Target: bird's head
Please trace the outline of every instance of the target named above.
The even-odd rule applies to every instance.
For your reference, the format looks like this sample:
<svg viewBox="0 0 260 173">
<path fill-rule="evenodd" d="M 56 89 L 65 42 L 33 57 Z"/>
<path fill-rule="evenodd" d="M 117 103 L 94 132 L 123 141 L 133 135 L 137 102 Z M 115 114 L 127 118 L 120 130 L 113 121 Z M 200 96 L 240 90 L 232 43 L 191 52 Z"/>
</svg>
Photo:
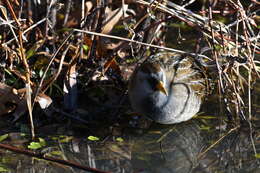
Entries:
<svg viewBox="0 0 260 173">
<path fill-rule="evenodd" d="M 166 95 L 167 97 L 168 93 L 166 87 L 166 77 L 165 72 L 159 63 L 145 63 L 141 65 L 136 72 L 136 81 L 135 79 L 136 84 L 135 85 L 143 88 L 152 93 L 153 92 L 160 92 Z"/>
</svg>

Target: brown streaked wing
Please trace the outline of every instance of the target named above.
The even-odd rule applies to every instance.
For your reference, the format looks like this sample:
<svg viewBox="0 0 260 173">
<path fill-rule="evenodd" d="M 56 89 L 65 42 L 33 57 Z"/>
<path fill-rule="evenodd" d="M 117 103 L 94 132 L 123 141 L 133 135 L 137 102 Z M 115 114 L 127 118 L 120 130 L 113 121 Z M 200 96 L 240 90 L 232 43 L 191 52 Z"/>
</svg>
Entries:
<svg viewBox="0 0 260 173">
<path fill-rule="evenodd" d="M 179 63 L 179 65 L 177 69 L 175 79 L 174 77 L 174 82 L 182 82 L 188 84 L 195 92 L 198 96 L 203 97 L 206 93 L 206 77 L 203 73 L 203 71 L 199 65 L 195 60 L 193 57 L 185 56 Z"/>
<path fill-rule="evenodd" d="M 183 55 L 176 53 L 170 52 L 166 52 L 168 53 L 161 53 L 157 54 L 153 57 L 155 61 L 159 61 L 160 63 L 166 71 L 167 75 L 171 75 L 171 76 L 173 83 L 177 83 L 177 82 L 181 83 L 185 83 L 191 87 L 195 92 L 198 96 L 203 97 L 206 93 L 206 81 L 207 79 L 202 69 L 199 64 L 195 61 L 194 57 L 189 56 L 184 54 Z"/>
</svg>

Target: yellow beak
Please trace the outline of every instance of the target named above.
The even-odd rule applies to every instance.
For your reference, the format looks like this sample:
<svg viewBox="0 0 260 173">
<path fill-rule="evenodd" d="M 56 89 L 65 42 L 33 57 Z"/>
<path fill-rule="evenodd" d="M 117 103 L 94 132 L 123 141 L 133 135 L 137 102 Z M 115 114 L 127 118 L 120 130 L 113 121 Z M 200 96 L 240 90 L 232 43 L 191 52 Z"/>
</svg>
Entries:
<svg viewBox="0 0 260 173">
<path fill-rule="evenodd" d="M 163 85 L 162 81 L 159 81 L 156 85 L 156 89 L 157 89 L 162 92 L 167 96 L 168 96 L 168 94 L 164 86 Z"/>
</svg>

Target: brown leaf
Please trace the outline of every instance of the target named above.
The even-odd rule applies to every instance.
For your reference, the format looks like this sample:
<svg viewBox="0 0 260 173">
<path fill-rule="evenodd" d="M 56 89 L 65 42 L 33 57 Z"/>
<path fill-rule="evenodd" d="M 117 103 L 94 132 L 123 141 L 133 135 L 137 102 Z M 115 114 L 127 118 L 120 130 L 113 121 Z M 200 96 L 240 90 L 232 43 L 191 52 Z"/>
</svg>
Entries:
<svg viewBox="0 0 260 173">
<path fill-rule="evenodd" d="M 3 83 L 0 83 L 0 115 L 2 115 L 13 112 L 13 114 L 15 117 L 15 119 L 17 119 L 27 110 L 26 99 L 25 101 L 24 97 L 20 97 L 19 94 L 18 90 L 15 89 Z"/>
<path fill-rule="evenodd" d="M 98 56 L 96 57 L 104 57 L 106 56 L 108 51 L 111 50 L 112 50 L 112 51 L 116 49 L 120 46 L 121 46 L 122 42 L 114 43 L 112 43 L 110 39 L 104 38 L 100 38 L 98 39 L 97 50 L 97 54 Z"/>
<path fill-rule="evenodd" d="M 86 9 L 86 13 L 88 13 L 93 7 L 93 3 L 91 1 L 87 1 L 85 4 Z"/>
<path fill-rule="evenodd" d="M 119 21 L 120 19 L 123 15 L 123 10 L 126 11 L 128 7 L 128 5 L 124 5 L 124 7 L 123 8 L 119 8 L 115 10 L 112 11 L 108 8 L 106 8 L 106 16 L 107 16 L 105 20 L 105 23 L 103 24 L 102 31 L 101 33 L 106 34 L 110 33 L 114 27 Z"/>
<path fill-rule="evenodd" d="M 109 69 L 107 68 L 111 68 L 117 72 L 121 73 L 120 72 L 120 69 L 117 62 L 116 62 L 115 58 L 112 59 L 106 62 L 104 66 L 105 68 L 104 72 L 105 72 Z"/>
<path fill-rule="evenodd" d="M 36 100 L 39 104 L 42 109 L 44 109 L 48 108 L 51 104 L 52 103 L 52 99 L 48 96 L 42 93 L 40 93 L 36 98 Z"/>
</svg>

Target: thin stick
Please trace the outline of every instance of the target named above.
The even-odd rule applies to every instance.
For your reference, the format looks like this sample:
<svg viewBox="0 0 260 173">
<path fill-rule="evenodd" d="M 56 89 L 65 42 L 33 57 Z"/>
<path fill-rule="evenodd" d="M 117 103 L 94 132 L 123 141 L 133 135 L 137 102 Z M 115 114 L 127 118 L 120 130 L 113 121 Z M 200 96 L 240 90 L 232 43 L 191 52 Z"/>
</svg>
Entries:
<svg viewBox="0 0 260 173">
<path fill-rule="evenodd" d="M 203 156 L 210 150 L 219 143 L 227 136 L 233 132 L 234 131 L 238 129 L 240 127 L 238 126 L 235 127 L 229 130 L 226 134 L 222 136 L 211 145 L 204 151 L 198 155 L 198 159 L 201 159 L 202 157 Z"/>
<path fill-rule="evenodd" d="M 19 43 L 18 44 L 21 58 L 26 72 L 26 97 L 27 105 L 29 113 L 30 119 L 31 129 L 32 139 L 36 138 L 35 137 L 35 133 L 33 119 L 32 111 L 31 96 L 31 87 L 30 82 L 31 84 L 30 77 L 30 71 L 29 66 L 27 62 L 26 56 L 24 52 L 23 43 L 23 39 L 22 35 L 23 33 L 22 29 L 21 24 L 17 18 L 11 5 L 9 1 L 10 0 L 6 0 L 7 5 L 9 10 L 10 10 L 12 16 L 17 24 L 19 29 L 18 34 L 19 32 L 19 38 L 18 38 Z"/>
<path fill-rule="evenodd" d="M 0 142 L 0 148 L 1 148 L 17 153 L 23 154 L 28 156 L 35 157 L 40 159 L 44 159 L 45 160 L 55 162 L 64 165 L 76 168 L 87 171 L 95 173 L 107 173 L 109 172 L 99 170 L 94 168 L 92 168 L 78 164 L 78 163 L 71 161 L 64 160 L 56 158 L 49 156 L 44 155 L 46 154 L 38 153 L 34 152 L 34 151 L 22 149 L 20 148 L 5 144 L 1 144 Z"/>
<path fill-rule="evenodd" d="M 203 58 L 207 58 L 208 60 L 208 57 L 204 55 L 200 54 L 193 53 L 189 53 L 181 50 L 165 47 L 152 44 L 142 42 L 133 40 L 131 39 L 121 37 L 117 36 L 109 35 L 95 32 L 83 30 L 77 29 L 73 29 L 73 31 L 80 32 L 92 35 L 100 36 L 113 39 L 125 41 L 138 44 L 146 46 L 150 46 L 150 47 L 162 49 L 183 54 L 188 54 L 192 56 L 198 56 Z"/>
<path fill-rule="evenodd" d="M 39 85 L 36 91 L 35 96 L 33 100 L 33 106 L 36 101 L 37 96 L 41 90 L 42 88 L 43 82 L 51 65 L 55 58 L 58 53 L 68 40 L 72 35 L 73 33 L 72 31 L 65 39 L 57 50 L 52 56 L 49 63 L 46 68 L 44 72 Z"/>
</svg>

